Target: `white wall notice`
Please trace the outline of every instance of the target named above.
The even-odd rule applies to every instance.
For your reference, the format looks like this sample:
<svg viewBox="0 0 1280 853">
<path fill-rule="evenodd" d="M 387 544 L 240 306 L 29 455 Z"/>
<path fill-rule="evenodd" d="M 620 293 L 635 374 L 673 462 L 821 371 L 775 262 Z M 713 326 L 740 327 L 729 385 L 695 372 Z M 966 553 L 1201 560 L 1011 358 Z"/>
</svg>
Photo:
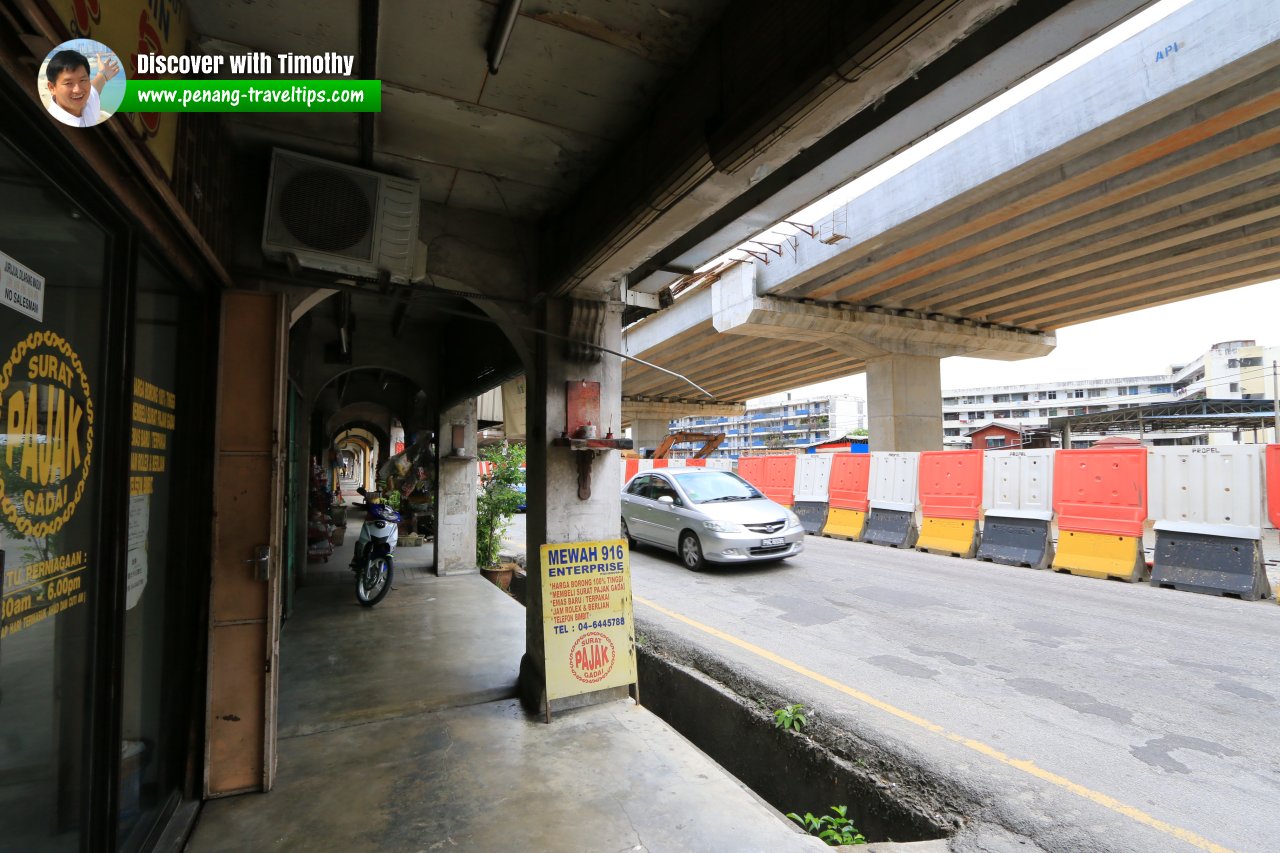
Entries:
<svg viewBox="0 0 1280 853">
<path fill-rule="evenodd" d="M 138 603 L 146 585 L 148 568 L 146 551 L 150 517 L 150 495 L 136 495 L 130 497 L 129 510 L 126 592 L 126 610 L 131 609 Z"/>
<path fill-rule="evenodd" d="M 0 300 L 9 307 L 38 321 L 43 321 L 43 310 L 44 278 L 0 251 Z"/>
</svg>

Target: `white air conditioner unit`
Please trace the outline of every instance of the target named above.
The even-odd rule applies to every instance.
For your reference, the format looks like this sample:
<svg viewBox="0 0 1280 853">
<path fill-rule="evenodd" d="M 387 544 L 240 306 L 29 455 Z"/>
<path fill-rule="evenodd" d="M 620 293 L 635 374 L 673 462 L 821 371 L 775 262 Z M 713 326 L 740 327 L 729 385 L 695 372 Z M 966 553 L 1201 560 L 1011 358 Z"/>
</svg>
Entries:
<svg viewBox="0 0 1280 853">
<path fill-rule="evenodd" d="M 300 267 L 376 279 L 385 271 L 395 283 L 408 283 L 415 278 L 415 257 L 419 252 L 418 230 L 420 197 L 418 182 L 277 149 L 273 150 L 262 245 L 264 255 L 273 260 L 288 261 L 291 255 Z"/>
</svg>

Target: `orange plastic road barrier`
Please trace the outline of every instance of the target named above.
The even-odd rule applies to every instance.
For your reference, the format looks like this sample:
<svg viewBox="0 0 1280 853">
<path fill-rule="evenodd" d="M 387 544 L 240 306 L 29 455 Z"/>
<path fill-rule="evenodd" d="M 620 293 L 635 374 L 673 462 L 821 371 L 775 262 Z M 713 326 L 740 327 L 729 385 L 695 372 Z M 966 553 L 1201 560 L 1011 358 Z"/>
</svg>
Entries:
<svg viewBox="0 0 1280 853">
<path fill-rule="evenodd" d="M 836 454 L 833 460 L 829 484 L 829 504 L 831 508 L 849 509 L 865 513 L 868 508 L 868 489 L 871 455 L 867 453 L 853 454 Z"/>
<path fill-rule="evenodd" d="M 1280 444 L 1267 445 L 1265 452 L 1266 494 L 1269 520 L 1273 526 L 1280 527 Z"/>
<path fill-rule="evenodd" d="M 983 461 L 985 453 L 981 450 L 964 451 L 929 451 L 920 453 L 918 484 L 921 512 L 925 518 L 978 520 L 983 494 Z"/>
<path fill-rule="evenodd" d="M 1128 537 L 1142 537 L 1143 523 L 1148 514 L 1147 485 L 1147 451 L 1145 447 L 1121 447 L 1058 451 L 1055 458 L 1053 500 L 1060 530 Z"/>
<path fill-rule="evenodd" d="M 1149 578 L 1149 570 L 1145 562 L 1141 537 L 1061 530 L 1056 553 L 1051 564 L 1052 570 L 1077 575 L 1104 579 L 1109 578 L 1135 583 Z"/>
<path fill-rule="evenodd" d="M 1143 447 L 1058 450 L 1054 471 L 1054 508 L 1058 515 L 1059 542 L 1052 566 L 1053 570 L 1100 578 L 1115 578 L 1132 582 L 1143 580 L 1147 571 L 1142 548 L 1143 523 L 1148 514 L 1147 477 L 1147 450 Z"/>
<path fill-rule="evenodd" d="M 787 507 L 791 507 L 794 502 L 794 486 L 797 457 L 792 455 L 764 457 L 765 464 L 764 469 L 765 484 L 761 489 L 770 500 Z"/>
<path fill-rule="evenodd" d="M 639 464 L 640 460 L 637 458 L 625 459 L 624 479 L 624 483 L 629 482 L 631 478 L 635 476 L 639 471 Z"/>
<path fill-rule="evenodd" d="M 706 459 L 698 459 L 690 458 L 685 460 L 686 467 L 706 467 Z"/>
<path fill-rule="evenodd" d="M 765 491 L 766 476 L 765 467 L 766 457 L 745 457 L 739 457 L 737 474 L 761 491 Z"/>
<path fill-rule="evenodd" d="M 669 467 L 669 460 L 664 458 L 662 459 L 656 459 L 652 460 L 654 469 L 666 468 Z"/>
<path fill-rule="evenodd" d="M 822 536 L 860 541 L 864 529 L 868 505 L 869 474 L 871 457 L 869 453 L 842 453 L 834 455 L 828 489 L 829 499 L 829 510 L 826 522 L 822 530 Z"/>
</svg>

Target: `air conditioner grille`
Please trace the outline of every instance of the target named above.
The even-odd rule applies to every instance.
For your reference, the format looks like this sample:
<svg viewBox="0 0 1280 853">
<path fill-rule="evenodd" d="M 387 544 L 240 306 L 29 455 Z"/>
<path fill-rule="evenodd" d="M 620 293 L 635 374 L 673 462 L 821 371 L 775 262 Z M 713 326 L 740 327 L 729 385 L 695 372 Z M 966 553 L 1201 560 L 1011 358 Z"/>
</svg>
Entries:
<svg viewBox="0 0 1280 853">
<path fill-rule="evenodd" d="M 369 256 L 373 207 L 372 200 L 376 194 L 376 181 L 367 181 L 364 187 L 350 174 L 335 169 L 305 168 L 288 177 L 279 193 L 278 206 L 280 220 L 290 234 L 302 245 L 318 251 Z"/>
</svg>

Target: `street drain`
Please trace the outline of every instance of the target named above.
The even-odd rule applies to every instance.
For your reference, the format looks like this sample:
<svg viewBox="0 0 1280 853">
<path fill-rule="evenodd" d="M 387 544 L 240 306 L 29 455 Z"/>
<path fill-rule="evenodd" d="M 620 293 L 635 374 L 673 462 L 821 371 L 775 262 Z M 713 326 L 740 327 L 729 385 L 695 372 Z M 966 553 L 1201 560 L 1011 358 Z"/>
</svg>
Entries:
<svg viewBox="0 0 1280 853">
<path fill-rule="evenodd" d="M 777 699 L 768 701 L 768 687 L 754 684 L 748 692 L 763 699 L 756 702 L 730 688 L 694 668 L 667 658 L 648 643 L 637 648 L 641 703 L 782 813 L 829 813 L 832 805 L 848 805 L 848 816 L 869 841 L 909 842 L 945 838 L 960 827 L 962 819 L 949 808 L 938 808 L 938 797 L 921 794 L 926 786 L 872 748 L 861 748 L 845 736 L 846 743 L 834 749 L 812 737 L 792 734 L 775 728 L 771 710 L 786 703 Z"/>
<path fill-rule="evenodd" d="M 765 685 L 751 682 L 710 659 L 687 653 L 677 657 L 698 659 L 695 666 L 666 652 L 656 641 L 663 632 L 646 625 L 636 649 L 641 703 L 780 812 L 830 814 L 830 806 L 847 805 L 847 816 L 869 842 L 914 842 L 949 838 L 965 824 L 955 797 L 881 750 L 844 732 L 823 731 L 822 740 L 781 731 L 774 726 L 771 710 L 789 703 Z M 523 605 L 527 588 L 524 573 L 517 573 L 508 593 Z M 807 734 L 824 730 L 819 724 L 806 727 Z"/>
</svg>

